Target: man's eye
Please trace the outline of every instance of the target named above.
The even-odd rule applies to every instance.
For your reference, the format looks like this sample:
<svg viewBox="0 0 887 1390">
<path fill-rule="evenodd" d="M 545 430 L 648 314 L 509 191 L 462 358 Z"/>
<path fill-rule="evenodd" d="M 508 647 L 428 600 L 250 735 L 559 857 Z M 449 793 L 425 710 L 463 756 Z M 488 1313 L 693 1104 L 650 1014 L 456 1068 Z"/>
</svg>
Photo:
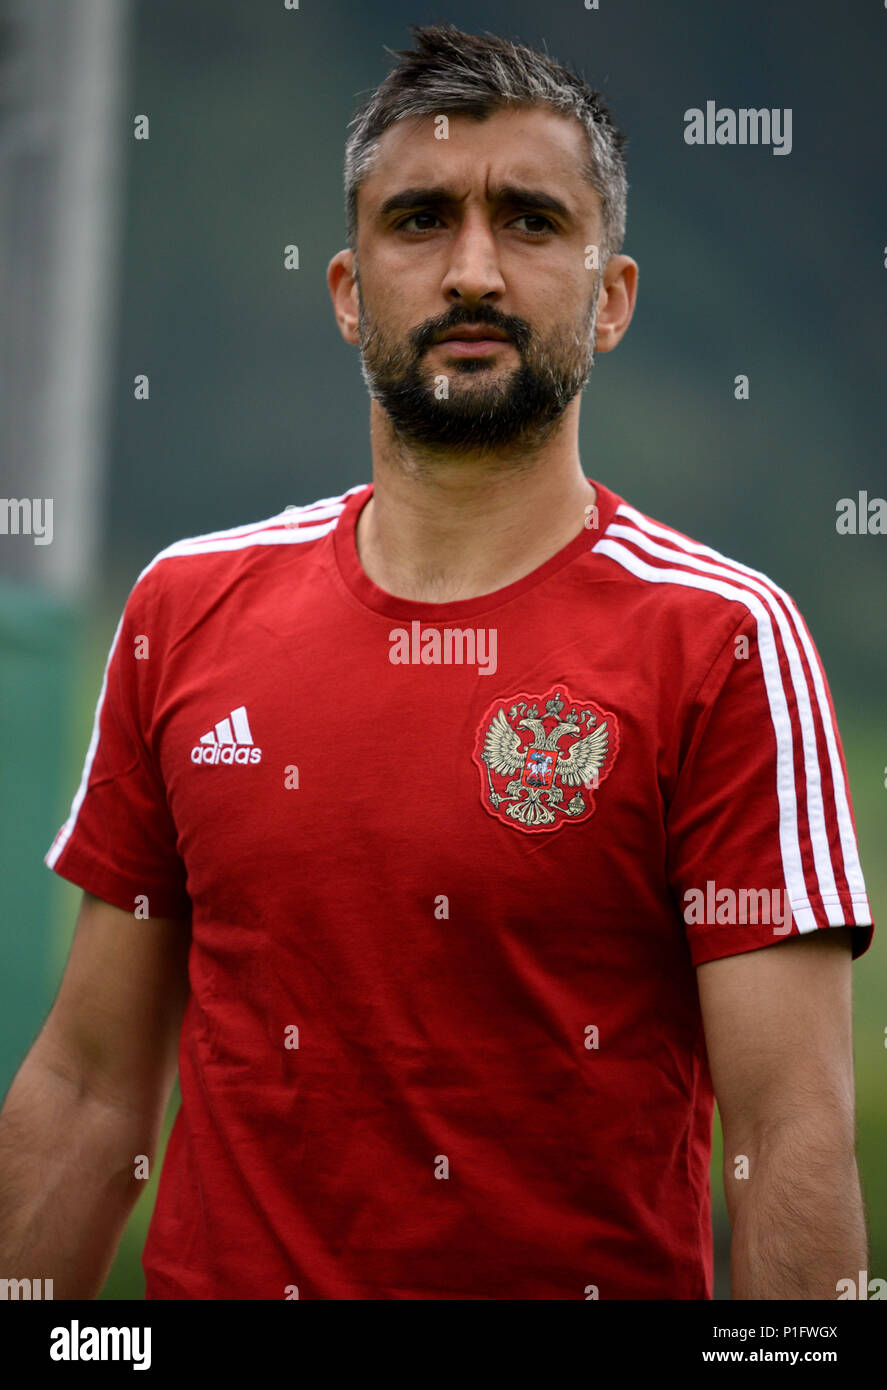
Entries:
<svg viewBox="0 0 887 1390">
<path fill-rule="evenodd" d="M 437 222 L 441 222 L 437 215 L 430 212 L 419 212 L 411 215 L 398 224 L 398 230 L 402 230 L 423 231 L 432 229 L 430 223 Z M 412 226 L 409 224 L 418 224 Z"/>
<path fill-rule="evenodd" d="M 525 226 L 523 230 L 531 234 L 536 235 L 542 234 L 554 230 L 554 224 L 546 217 L 542 215 L 532 214 L 524 214 L 514 220 L 514 224 L 522 222 L 526 224 L 534 224 Z"/>
</svg>

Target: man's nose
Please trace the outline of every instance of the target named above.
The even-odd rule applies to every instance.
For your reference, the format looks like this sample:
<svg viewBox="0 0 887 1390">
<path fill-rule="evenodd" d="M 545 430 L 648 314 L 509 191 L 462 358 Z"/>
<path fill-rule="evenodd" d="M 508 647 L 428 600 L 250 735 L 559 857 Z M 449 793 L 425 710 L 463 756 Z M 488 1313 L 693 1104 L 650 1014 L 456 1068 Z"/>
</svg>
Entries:
<svg viewBox="0 0 887 1390">
<path fill-rule="evenodd" d="M 484 216 L 472 216 L 466 218 L 452 244 L 451 256 L 442 286 L 446 299 L 479 303 L 492 297 L 497 298 L 504 294 L 505 283 L 499 263 L 499 251 L 494 232 Z"/>
</svg>

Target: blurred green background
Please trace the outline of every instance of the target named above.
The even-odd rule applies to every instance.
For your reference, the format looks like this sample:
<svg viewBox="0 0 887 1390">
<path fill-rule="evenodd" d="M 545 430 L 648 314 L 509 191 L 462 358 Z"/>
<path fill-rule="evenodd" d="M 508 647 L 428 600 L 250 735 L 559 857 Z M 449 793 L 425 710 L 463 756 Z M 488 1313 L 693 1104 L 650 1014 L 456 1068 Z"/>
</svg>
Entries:
<svg viewBox="0 0 887 1390">
<path fill-rule="evenodd" d="M 877 922 L 887 901 L 884 847 L 887 537 L 836 534 L 837 500 L 861 490 L 885 497 L 884 307 L 887 230 L 882 103 L 887 13 L 873 4 L 847 9 L 823 3 L 612 3 L 476 3 L 438 8 L 389 0 L 373 6 L 216 0 L 134 3 L 124 72 L 123 193 L 111 348 L 106 363 L 109 421 L 106 482 L 100 495 L 101 551 L 86 601 L 46 600 L 35 582 L 10 579 L 0 590 L 3 797 L 0 827 L 4 977 L 0 985 L 0 1082 L 5 1087 L 43 1019 L 64 965 L 80 894 L 41 865 L 78 783 L 108 647 L 129 587 L 157 549 L 180 537 L 253 520 L 370 479 L 366 396 L 356 357 L 340 340 L 328 303 L 323 271 L 345 240 L 341 170 L 346 125 L 358 95 L 385 73 L 384 47 L 407 47 L 409 24 L 442 20 L 543 45 L 605 91 L 629 138 L 628 252 L 640 263 L 639 304 L 631 330 L 616 352 L 598 359 L 582 408 L 583 467 L 646 512 L 769 574 L 793 595 L 809 623 L 829 676 L 848 763 L 863 869 Z M 887 1278 L 885 942 L 876 930 L 874 946 L 854 967 L 860 1163 L 872 1235 L 871 1275 Z M 683 140 L 683 112 L 712 98 L 721 105 L 793 109 L 793 150 L 780 158 L 765 147 L 688 147 Z M 142 1298 L 141 1251 L 160 1165 L 129 1224 L 103 1298 Z M 718 1298 L 728 1298 L 728 1242 L 717 1132 L 713 1170 Z M 30 478 L 3 475 L 7 496 L 35 495 Z M 150 399 L 135 400 L 132 381 L 141 372 L 150 378 Z M 130 138 L 137 115 L 149 116 L 150 140 Z M 750 400 L 734 400 L 734 377 L 750 376 Z M 284 247 L 299 245 L 300 270 L 284 269 Z M 27 541 L 4 536 L 3 554 Z"/>
</svg>

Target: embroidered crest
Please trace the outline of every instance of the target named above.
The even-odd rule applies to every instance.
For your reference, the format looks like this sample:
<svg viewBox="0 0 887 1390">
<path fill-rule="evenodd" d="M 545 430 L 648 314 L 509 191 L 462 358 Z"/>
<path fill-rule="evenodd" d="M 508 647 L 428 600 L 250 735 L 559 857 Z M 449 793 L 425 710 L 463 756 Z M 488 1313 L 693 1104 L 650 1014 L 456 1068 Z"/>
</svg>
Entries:
<svg viewBox="0 0 887 1390">
<path fill-rule="evenodd" d="M 620 746 L 617 717 L 589 700 L 576 702 L 562 687 L 557 687 L 542 698 L 521 693 L 508 700 L 496 701 L 487 711 L 480 723 L 473 757 L 481 776 L 481 798 L 487 811 L 501 821 L 528 832 L 551 831 L 568 822 L 587 819 L 596 808 L 593 793 L 609 774 Z"/>
</svg>

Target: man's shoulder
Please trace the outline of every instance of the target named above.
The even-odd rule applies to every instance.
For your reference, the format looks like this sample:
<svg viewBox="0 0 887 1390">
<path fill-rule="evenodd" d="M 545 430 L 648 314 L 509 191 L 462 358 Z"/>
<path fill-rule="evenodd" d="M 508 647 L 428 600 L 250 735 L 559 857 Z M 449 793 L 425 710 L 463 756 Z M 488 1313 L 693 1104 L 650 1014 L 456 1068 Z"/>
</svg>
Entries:
<svg viewBox="0 0 887 1390">
<path fill-rule="evenodd" d="M 136 578 L 131 595 L 155 594 L 162 585 L 164 590 L 191 591 L 195 584 L 230 583 L 234 576 L 248 572 L 254 562 L 273 548 L 286 547 L 288 557 L 307 556 L 328 533 L 334 530 L 351 496 L 369 486 L 364 482 L 340 494 L 302 505 L 287 505 L 283 510 L 268 517 L 215 531 L 211 531 L 179 539 L 157 552 Z"/>
<path fill-rule="evenodd" d="M 621 498 L 597 541 L 592 546 L 593 555 L 614 561 L 613 577 L 625 583 L 632 593 L 697 618 L 733 614 L 737 623 L 746 615 L 756 618 L 780 612 L 798 613 L 793 599 L 771 576 L 699 540 L 669 524 L 652 517 Z"/>
</svg>

